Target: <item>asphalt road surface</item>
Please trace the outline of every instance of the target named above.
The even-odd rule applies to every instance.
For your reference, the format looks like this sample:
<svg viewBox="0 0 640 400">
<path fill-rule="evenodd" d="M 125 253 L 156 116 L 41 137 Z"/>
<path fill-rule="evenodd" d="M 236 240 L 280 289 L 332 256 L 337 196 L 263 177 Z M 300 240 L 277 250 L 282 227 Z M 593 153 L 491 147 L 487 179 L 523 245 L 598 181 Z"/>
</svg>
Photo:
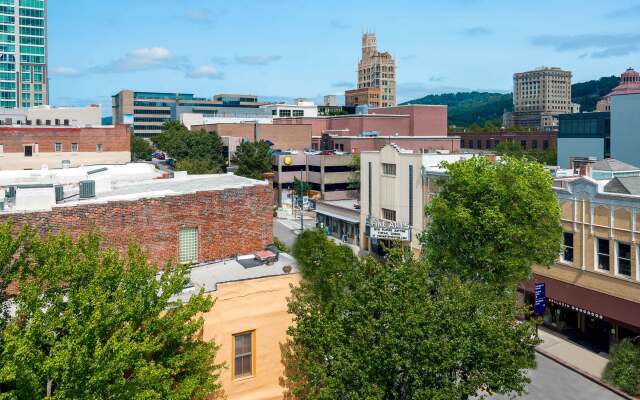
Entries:
<svg viewBox="0 0 640 400">
<path fill-rule="evenodd" d="M 537 364 L 537 368 L 530 373 L 531 383 L 528 388 L 526 394 L 516 399 L 531 400 L 619 400 L 623 398 L 595 383 L 585 378 L 581 375 L 543 356 L 536 354 Z M 511 398 L 507 396 L 495 396 L 490 398 L 492 400 L 506 400 Z"/>
<path fill-rule="evenodd" d="M 297 234 L 299 230 L 299 222 L 287 221 L 289 220 L 282 221 L 275 218 L 273 220 L 273 235 L 286 244 L 290 248 L 294 244 Z M 315 222 L 311 220 L 305 220 L 304 223 L 305 229 L 315 229 Z M 295 225 L 295 231 L 291 228 Z"/>
</svg>

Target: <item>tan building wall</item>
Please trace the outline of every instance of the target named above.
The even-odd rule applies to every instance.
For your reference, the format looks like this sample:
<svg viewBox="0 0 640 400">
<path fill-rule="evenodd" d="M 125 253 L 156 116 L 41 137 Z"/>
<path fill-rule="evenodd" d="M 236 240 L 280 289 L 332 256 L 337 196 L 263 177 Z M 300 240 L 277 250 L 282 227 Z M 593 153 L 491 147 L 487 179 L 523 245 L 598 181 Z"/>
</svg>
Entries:
<svg viewBox="0 0 640 400">
<path fill-rule="evenodd" d="M 373 108 L 381 106 L 380 97 L 381 89 L 378 87 L 367 87 L 369 88 L 364 88 L 349 90 L 345 91 L 345 106 L 358 106 L 365 105 Z"/>
<path fill-rule="evenodd" d="M 624 196 L 636 204 L 631 203 L 626 206 L 616 205 L 616 195 L 604 196 L 600 195 L 597 199 L 589 198 L 561 198 L 559 203 L 562 211 L 563 231 L 573 235 L 573 262 L 560 260 L 552 269 L 536 267 L 535 273 L 634 302 L 640 303 L 640 266 L 638 256 L 638 246 L 640 214 L 640 197 Z M 621 275 L 617 269 L 617 242 L 631 245 L 631 267 L 630 276 Z M 608 271 L 597 267 L 597 242 L 599 238 L 609 240 L 609 254 L 610 262 Z"/>
<path fill-rule="evenodd" d="M 283 398 L 283 388 L 279 383 L 284 373 L 284 367 L 281 360 L 281 347 L 286 341 L 286 331 L 293 320 L 287 311 L 287 297 L 291 296 L 290 285 L 297 285 L 300 279 L 298 274 L 286 275 L 219 284 L 217 290 L 213 295 L 216 300 L 213 310 L 204 315 L 205 322 L 203 330 L 203 340 L 213 340 L 220 345 L 217 361 L 225 363 L 228 368 L 221 374 L 221 382 L 223 389 L 229 400 L 274 400 Z M 255 367 L 253 376 L 233 380 L 233 360 L 232 347 L 233 335 L 246 332 L 254 332 L 253 338 L 255 343 L 254 360 Z"/>
<path fill-rule="evenodd" d="M 388 52 L 379 52 L 377 49 L 377 41 L 375 33 L 364 33 L 362 39 L 362 56 L 358 66 L 358 89 L 367 88 L 380 88 L 380 107 L 389 107 L 397 105 L 396 90 L 396 74 L 395 61 Z"/>
<path fill-rule="evenodd" d="M 89 165 L 116 164 L 125 164 L 131 162 L 131 153 L 128 151 L 118 151 L 114 152 L 62 152 L 58 153 L 52 152 L 44 152 L 36 153 L 31 157 L 26 157 L 20 153 L 0 153 L 0 170 L 31 169 L 37 170 L 45 166 L 51 169 L 63 168 L 63 161 L 70 161 L 70 167 L 76 167 Z"/>
<path fill-rule="evenodd" d="M 377 219 L 384 219 L 382 209 L 396 211 L 396 222 L 399 222 L 412 225 L 412 239 L 409 246 L 416 252 L 420 250 L 420 244 L 418 238 L 424 227 L 424 210 L 422 180 L 421 172 L 422 166 L 422 154 L 401 153 L 393 146 L 386 146 L 378 152 L 361 152 L 361 185 L 360 238 L 361 248 L 366 251 L 371 251 L 366 233 L 366 222 L 369 215 Z M 396 175 L 387 175 L 383 173 L 383 164 L 395 164 Z M 409 199 L 410 185 L 413 185 L 413 216 L 411 221 L 410 216 L 410 204 Z M 413 166 L 413 181 L 409 180 L 409 166 Z M 371 177 L 371 197 L 369 187 L 369 177 Z M 369 173 L 369 164 L 371 168 Z"/>
</svg>

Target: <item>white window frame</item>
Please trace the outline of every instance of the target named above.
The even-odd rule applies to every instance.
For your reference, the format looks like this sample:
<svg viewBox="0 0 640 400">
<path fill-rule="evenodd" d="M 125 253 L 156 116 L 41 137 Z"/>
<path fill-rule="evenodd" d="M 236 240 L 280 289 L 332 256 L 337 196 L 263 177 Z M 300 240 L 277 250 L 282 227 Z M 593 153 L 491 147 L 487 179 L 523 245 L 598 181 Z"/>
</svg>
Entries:
<svg viewBox="0 0 640 400">
<path fill-rule="evenodd" d="M 71 151 L 75 153 L 79 152 L 79 144 L 77 143 L 72 143 L 71 146 Z"/>
<path fill-rule="evenodd" d="M 97 143 L 99 144 L 96 144 L 96 152 L 100 153 L 104 151 L 103 145 L 101 143 Z"/>
<path fill-rule="evenodd" d="M 630 243 L 622 242 L 617 240 L 616 239 L 614 248 L 615 254 L 615 275 L 622 278 L 627 279 L 631 279 L 632 275 L 632 270 L 633 266 L 631 263 L 631 257 L 633 249 L 631 244 Z M 629 245 L 630 247 L 629 255 L 630 273 L 629 275 L 623 274 L 620 273 L 619 266 L 619 246 L 620 244 Z"/>
<path fill-rule="evenodd" d="M 61 152 L 63 152 L 63 143 L 59 142 L 55 142 L 57 143 L 54 143 L 54 151 L 58 153 Z"/>
</svg>

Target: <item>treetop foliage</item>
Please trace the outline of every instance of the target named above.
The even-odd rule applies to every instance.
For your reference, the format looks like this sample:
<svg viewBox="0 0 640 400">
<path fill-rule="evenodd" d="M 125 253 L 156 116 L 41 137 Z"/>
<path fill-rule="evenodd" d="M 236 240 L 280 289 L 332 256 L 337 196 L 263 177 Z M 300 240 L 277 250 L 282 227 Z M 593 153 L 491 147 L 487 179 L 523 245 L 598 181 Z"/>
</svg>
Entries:
<svg viewBox="0 0 640 400">
<path fill-rule="evenodd" d="M 0 358 L 0 399 L 35 399 L 40 398 L 63 399 L 79 398 L 142 399 L 203 399 L 220 389 L 217 379 L 222 366 L 214 362 L 218 346 L 212 342 L 205 342 L 198 337 L 204 323 L 199 315 L 210 310 L 213 301 L 201 292 L 184 303 L 177 299 L 188 281 L 186 267 L 166 267 L 159 276 L 156 266 L 150 266 L 144 253 L 132 244 L 126 257 L 110 249 L 103 249 L 98 235 L 93 233 L 75 242 L 63 234 L 41 238 L 30 230 L 17 237 L 21 242 L 18 247 L 4 235 L 12 227 L 8 224 L 1 228 L 0 243 L 2 255 L 11 254 L 18 263 L 6 273 L 7 257 L 2 259 L 4 267 L 2 281 L 15 283 L 19 291 L 11 298 L 15 309 L 13 315 L 5 315 Z"/>
<path fill-rule="evenodd" d="M 505 286 L 516 285 L 530 277 L 532 264 L 548 266 L 554 263 L 560 252 L 561 235 L 560 210 L 552 185 L 552 177 L 541 164 L 524 159 L 506 157 L 502 162 L 496 163 L 484 157 L 474 157 L 467 160 L 444 165 L 449 173 L 441 180 L 439 193 L 426 208 L 429 226 L 422 238 L 424 257 L 435 270 L 459 276 L 463 279 L 478 280 Z"/>
</svg>

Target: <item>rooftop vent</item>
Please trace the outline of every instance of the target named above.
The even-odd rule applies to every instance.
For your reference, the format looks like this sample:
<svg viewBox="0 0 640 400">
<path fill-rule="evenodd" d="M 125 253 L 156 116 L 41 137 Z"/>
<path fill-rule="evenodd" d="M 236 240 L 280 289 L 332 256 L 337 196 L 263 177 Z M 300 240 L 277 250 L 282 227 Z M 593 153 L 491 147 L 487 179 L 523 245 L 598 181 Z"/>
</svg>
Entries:
<svg viewBox="0 0 640 400">
<path fill-rule="evenodd" d="M 59 203 L 63 201 L 64 199 L 64 189 L 62 185 L 56 185 L 54 186 L 55 192 L 55 197 L 56 203 Z"/>
<path fill-rule="evenodd" d="M 79 182 L 79 195 L 80 199 L 87 199 L 95 197 L 95 181 L 93 180 L 85 180 Z"/>
</svg>

